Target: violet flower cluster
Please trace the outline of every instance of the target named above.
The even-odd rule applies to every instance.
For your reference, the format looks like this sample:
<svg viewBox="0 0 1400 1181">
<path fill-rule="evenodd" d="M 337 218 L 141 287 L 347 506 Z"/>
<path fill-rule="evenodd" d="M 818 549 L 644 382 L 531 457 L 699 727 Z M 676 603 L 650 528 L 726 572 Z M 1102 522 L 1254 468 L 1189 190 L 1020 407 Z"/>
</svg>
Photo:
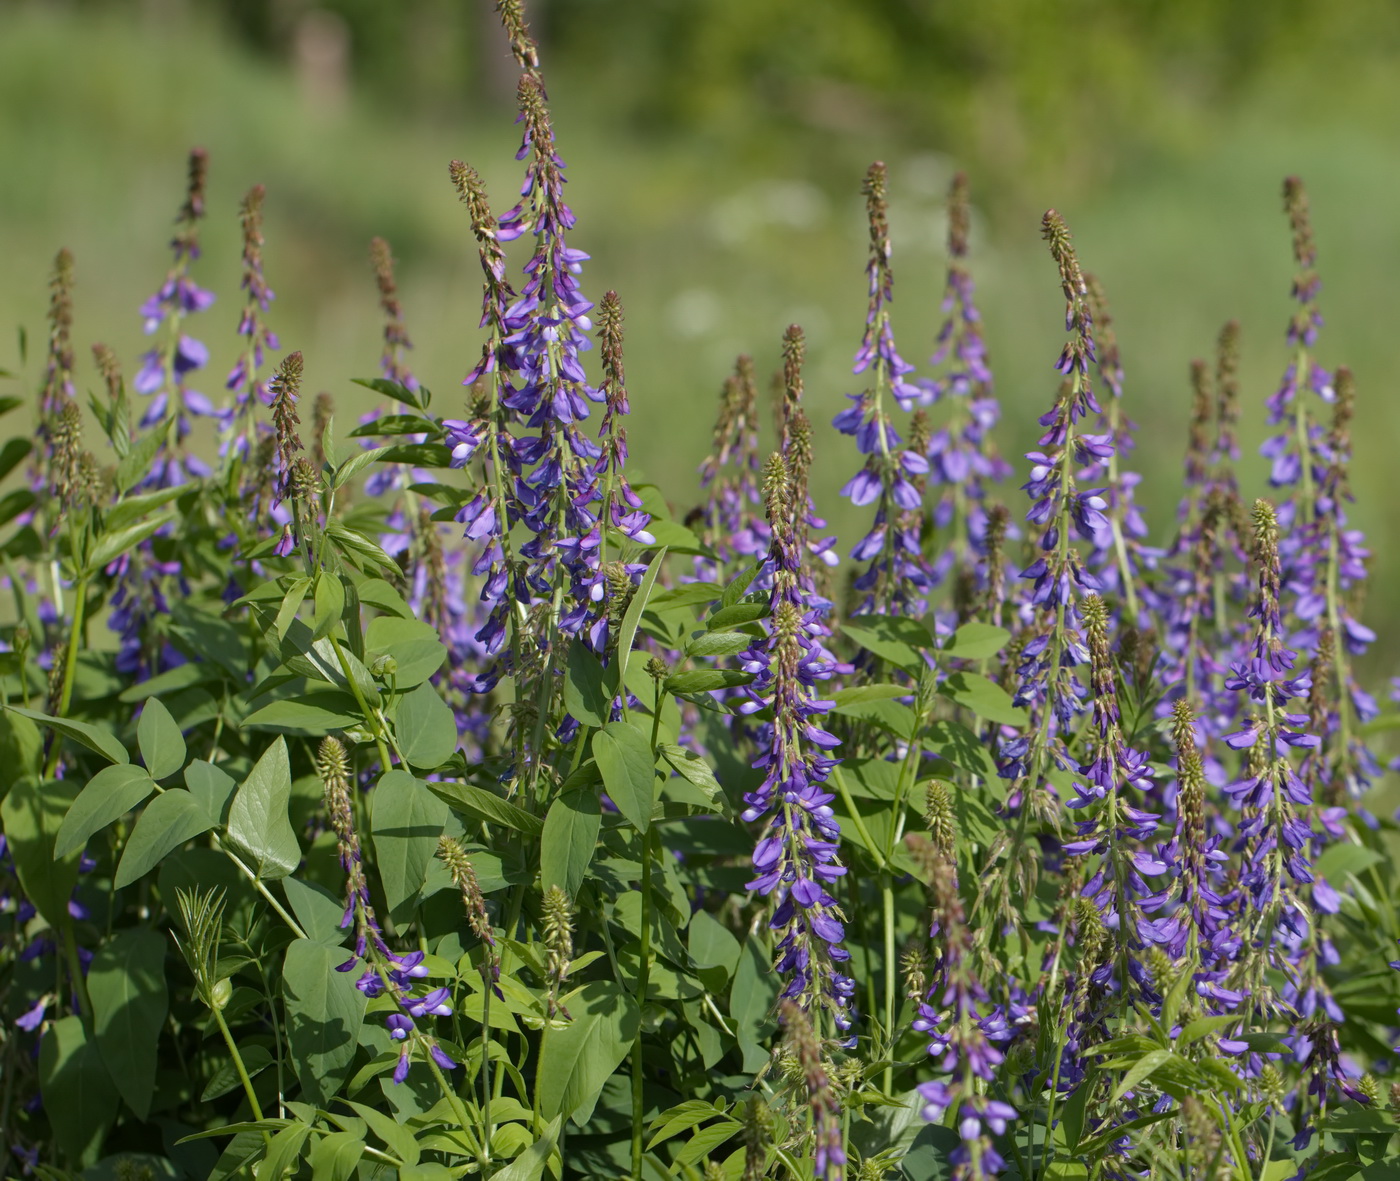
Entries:
<svg viewBox="0 0 1400 1181">
<path fill-rule="evenodd" d="M 837 1031 L 848 1036 L 854 1019 L 854 982 L 845 972 L 850 956 L 844 945 L 844 916 L 828 888 L 847 872 L 838 860 L 840 832 L 825 783 L 837 760 L 829 753 L 840 741 L 821 726 L 821 717 L 831 706 L 817 695 L 817 685 L 834 671 L 811 632 L 828 606 L 814 599 L 803 587 L 802 554 L 793 515 L 805 513 L 806 490 L 793 484 L 790 461 L 775 453 L 764 468 L 764 492 L 772 538 L 767 571 L 772 581 L 769 632 L 741 655 L 742 667 L 756 677 L 748 687 L 752 706 L 771 709 L 772 720 L 758 739 L 761 752 L 754 765 L 765 773 L 761 785 L 745 795 L 744 820 L 766 822 L 752 858 L 756 875 L 746 887 L 775 899 L 769 927 L 778 934 L 776 970 L 787 982 L 781 995 L 807 1011 L 828 1012 Z"/>
<path fill-rule="evenodd" d="M 955 530 L 947 547 L 931 562 L 935 584 L 943 584 L 958 563 L 969 566 L 971 554 L 986 556 L 989 515 L 987 501 L 988 486 L 1008 479 L 1013 471 L 993 446 L 991 433 L 1000 418 L 972 275 L 967 263 L 971 226 L 970 194 L 966 173 L 956 173 L 949 190 L 947 247 L 949 259 L 940 309 L 944 317 L 930 362 L 936 376 L 912 382 L 920 390 L 919 403 L 926 406 L 942 400 L 949 409 L 945 425 L 931 433 L 927 450 L 930 462 L 930 481 L 939 491 L 931 512 L 934 528 Z M 975 574 L 979 582 L 986 584 L 990 572 L 985 568 Z"/>
<path fill-rule="evenodd" d="M 923 501 L 922 479 L 929 471 L 929 459 L 922 449 L 901 447 L 902 440 L 892 427 L 884 402 L 887 392 L 906 409 L 921 397 L 921 391 L 904 379 L 914 369 L 897 352 L 888 308 L 894 292 L 887 211 L 887 173 L 884 163 L 873 163 L 864 182 L 871 242 L 867 273 L 869 298 L 865 331 L 852 368 L 856 375 L 873 369 L 870 388 L 849 396 L 854 404 L 836 416 L 833 423 L 842 433 L 854 436 L 865 465 L 841 490 L 856 506 L 876 505 L 873 526 L 851 551 L 852 559 L 868 565 L 852 582 L 857 598 L 852 614 L 896 612 L 923 615 L 931 582 L 922 547 Z"/>
<path fill-rule="evenodd" d="M 939 850 L 931 867 L 935 906 L 934 919 L 929 933 L 934 952 L 931 984 L 911 1028 L 928 1036 L 928 1053 L 949 1081 L 935 1080 L 918 1085 L 922 1117 L 929 1122 L 940 1121 L 948 1109 L 956 1106 L 959 1147 L 950 1155 L 955 1179 L 968 1181 L 996 1176 L 1006 1165 L 991 1138 L 1005 1134 L 1008 1123 L 1019 1118 L 1014 1106 L 985 1094 L 1005 1056 L 994 1042 L 1000 1039 L 1001 1010 L 991 1010 L 989 996 L 973 965 L 971 934 L 965 920 L 955 865 L 946 850 Z"/>
<path fill-rule="evenodd" d="M 200 255 L 199 224 L 204 215 L 207 154 L 200 148 L 190 153 L 188 194 L 176 220 L 176 231 L 171 243 L 175 261 L 158 291 L 147 300 L 141 311 L 147 336 L 162 332 L 163 339 L 143 355 L 141 367 L 133 380 L 133 389 L 152 399 L 139 423 L 144 430 L 156 427 L 170 415 L 175 424 L 174 441 L 180 452 L 157 458 L 147 482 L 150 487 L 164 487 L 182 483 L 188 478 L 208 476 L 212 471 L 204 461 L 181 446 L 192 430 L 191 416 L 217 418 L 219 413 L 210 398 L 187 385 L 189 378 L 209 362 L 208 346 L 186 332 L 186 317 L 211 307 L 215 295 L 196 284 L 189 271 Z"/>
<path fill-rule="evenodd" d="M 338 972 L 351 972 L 363 968 L 355 986 L 370 999 L 388 992 L 399 1006 L 384 1019 L 391 1040 L 402 1047 L 392 1076 L 395 1084 L 401 1084 L 408 1075 L 412 1046 L 420 1043 L 439 1067 L 453 1070 L 457 1065 L 432 1036 L 417 1027 L 416 1021 L 452 1014 L 451 988 L 442 986 L 417 995 L 418 984 L 428 976 L 423 950 L 399 954 L 389 949 L 373 908 L 350 804 L 350 766 L 344 747 L 334 738 L 324 739 L 317 753 L 317 770 L 323 782 L 327 820 L 337 837 L 340 865 L 346 876 L 346 902 L 341 928 L 354 930 L 355 940 L 353 955 L 337 967 Z"/>
</svg>

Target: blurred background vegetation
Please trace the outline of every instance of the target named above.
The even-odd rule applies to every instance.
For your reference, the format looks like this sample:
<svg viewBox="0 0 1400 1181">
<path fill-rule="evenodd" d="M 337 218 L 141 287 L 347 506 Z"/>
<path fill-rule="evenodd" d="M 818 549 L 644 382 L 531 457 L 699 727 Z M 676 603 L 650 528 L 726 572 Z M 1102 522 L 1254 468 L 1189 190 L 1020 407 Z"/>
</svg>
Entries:
<svg viewBox="0 0 1400 1181">
<path fill-rule="evenodd" d="M 943 271 L 943 194 L 955 168 L 968 170 L 977 207 L 973 261 L 1004 413 L 1002 449 L 1023 452 L 1054 392 L 1063 318 L 1055 273 L 1037 237 L 1041 212 L 1052 203 L 1068 217 L 1085 264 L 1105 281 L 1118 325 L 1151 522 L 1164 534 L 1175 511 L 1191 357 L 1207 353 L 1226 318 L 1243 321 L 1248 491 L 1265 491 L 1255 458 L 1264 401 L 1282 373 L 1292 259 L 1278 191 L 1284 174 L 1302 174 L 1310 187 L 1323 281 L 1323 364 L 1350 363 L 1359 377 L 1357 513 L 1377 552 L 1369 620 L 1383 632 L 1371 668 L 1387 676 L 1400 655 L 1400 511 L 1394 511 L 1395 440 L 1400 437 L 1396 311 L 1400 303 L 1400 6 L 1388 0 L 981 0 L 534 0 L 531 6 L 579 223 L 571 242 L 593 253 L 584 287 L 595 298 L 615 286 L 627 307 L 633 458 L 682 508 L 692 500 L 717 392 L 736 352 L 753 352 L 762 371 L 776 366 L 781 329 L 796 320 L 809 332 L 809 410 L 824 425 L 854 387 L 848 366 L 863 325 L 865 230 L 859 184 L 871 159 L 890 163 L 900 349 L 917 362 L 932 350 Z M 132 372 L 142 344 L 138 306 L 159 284 L 190 145 L 209 149 L 211 188 L 200 278 L 221 300 L 190 326 L 214 351 L 206 387 L 213 394 L 236 349 L 239 196 L 255 181 L 267 185 L 267 265 L 283 347 L 305 350 L 311 387 L 335 393 L 345 423 L 370 397 L 348 380 L 376 373 L 380 329 L 366 246 L 375 233 L 392 241 L 417 372 L 450 414 L 477 353 L 478 269 L 466 219 L 446 178 L 452 156 L 475 163 L 502 212 L 518 191 L 512 62 L 486 0 L 0 0 L 0 322 L 40 339 L 53 252 L 66 245 L 77 255 L 77 339 L 117 345 Z M 819 505 L 850 538 L 857 522 L 836 493 L 856 463 L 848 442 L 828 431 L 818 438 Z M 0 339 L 0 368 L 20 365 L 9 330 Z M 23 379 L 32 389 L 43 360 L 32 346 Z M 98 384 L 84 349 L 80 378 Z"/>
</svg>

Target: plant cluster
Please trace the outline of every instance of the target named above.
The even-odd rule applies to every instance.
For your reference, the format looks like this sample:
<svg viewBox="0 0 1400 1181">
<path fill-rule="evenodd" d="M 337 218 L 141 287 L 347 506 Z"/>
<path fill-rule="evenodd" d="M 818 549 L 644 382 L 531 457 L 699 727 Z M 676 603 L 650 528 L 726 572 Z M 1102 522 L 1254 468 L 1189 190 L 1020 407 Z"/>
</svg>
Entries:
<svg viewBox="0 0 1400 1181">
<path fill-rule="evenodd" d="M 1238 325 L 1225 326 L 1214 366 L 1196 362 L 1183 487 L 1171 537 L 1154 542 L 1138 506 L 1129 390 L 1104 294 L 1054 210 L 1042 228 L 1064 300 L 1065 337 L 1038 444 L 1018 469 L 992 443 L 999 412 L 968 259 L 969 189 L 960 176 L 950 192 L 947 282 L 931 360 L 916 366 L 896 347 L 885 165 L 868 172 L 868 305 L 847 400 L 804 388 L 802 329 L 785 333 L 768 446 L 754 361 L 743 356 L 724 385 L 699 506 L 676 514 L 658 488 L 629 479 L 622 302 L 589 299 L 537 49 L 517 0 L 498 10 L 519 71 L 521 196 L 499 216 L 470 165 L 449 168 L 482 269 L 481 350 L 446 418 L 416 373 L 387 242 L 370 252 L 385 322 L 379 410 L 339 434 L 329 394 L 306 399 L 301 353 L 282 350 L 264 259 L 261 186 L 245 197 L 238 357 L 219 398 L 202 393 L 217 302 L 198 282 L 207 159 L 194 151 L 166 277 L 141 310 L 152 344 L 128 383 L 112 349 L 93 347 L 101 388 L 77 393 L 71 255 L 56 259 L 36 429 L 0 447 L 0 473 L 23 478 L 0 502 L 9 619 L 0 634 L 0 1137 L 11 1174 L 48 1178 L 700 1178 L 1343 1179 L 1391 1176 L 1400 1083 L 1386 1088 L 1400 1027 L 1394 821 L 1374 814 L 1378 734 L 1396 724 L 1354 676 L 1373 634 L 1359 619 L 1368 552 L 1347 517 L 1354 378 L 1320 363 L 1317 255 L 1301 182 L 1284 184 L 1297 268 L 1283 379 L 1268 400 L 1268 496 L 1247 494 L 1238 477 Z M 826 535 L 815 490 L 810 415 L 827 415 L 854 444 L 842 493 L 870 516 L 854 544 Z"/>
</svg>

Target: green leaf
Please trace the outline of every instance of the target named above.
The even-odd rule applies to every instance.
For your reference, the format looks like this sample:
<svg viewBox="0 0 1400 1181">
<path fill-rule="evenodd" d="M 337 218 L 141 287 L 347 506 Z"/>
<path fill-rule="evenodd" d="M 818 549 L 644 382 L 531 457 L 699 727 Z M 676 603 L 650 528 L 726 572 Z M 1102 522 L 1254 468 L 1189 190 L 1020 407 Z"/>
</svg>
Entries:
<svg viewBox="0 0 1400 1181">
<path fill-rule="evenodd" d="M 201 1101 L 210 1101 L 241 1088 L 241 1078 L 231 1057 L 220 1065 L 201 1094 Z M 240 1047 L 240 1056 L 245 1070 L 250 1079 L 272 1064 L 275 1060 L 269 1051 L 260 1045 L 253 1043 Z"/>
<path fill-rule="evenodd" d="M 255 1175 L 256 1181 L 281 1181 L 286 1171 L 298 1161 L 311 1130 L 306 1124 L 296 1123 L 284 1128 L 273 1136 L 263 1159 L 258 1165 Z"/>
<path fill-rule="evenodd" d="M 412 905 L 423 885 L 440 837 L 448 821 L 448 808 L 424 783 L 405 771 L 397 769 L 383 774 L 371 795 L 371 824 L 376 858 L 391 916 L 400 920 L 405 903 Z"/>
<path fill-rule="evenodd" d="M 927 665 L 922 653 L 934 647 L 933 637 L 920 620 L 901 616 L 877 615 L 861 615 L 858 623 L 843 623 L 841 631 L 862 647 L 895 665 L 917 675 Z"/>
<path fill-rule="evenodd" d="M 1177 1040 L 1179 1045 L 1188 1045 L 1219 1029 L 1224 1028 L 1230 1024 L 1238 1022 L 1239 1018 L 1232 1015 L 1202 1017 L 1191 1021 L 1182 1028 Z"/>
<path fill-rule="evenodd" d="M 685 655 L 695 658 L 703 658 L 732 655 L 742 652 L 753 643 L 753 638 L 745 633 L 718 631 L 720 632 L 702 632 L 686 643 Z"/>
<path fill-rule="evenodd" d="M 910 686 L 885 683 L 874 683 L 853 686 L 839 690 L 830 697 L 838 709 L 871 701 L 888 700 L 912 696 L 913 690 Z"/>
<path fill-rule="evenodd" d="M 322 570 L 316 578 L 313 597 L 314 606 L 311 626 L 313 639 L 320 639 L 328 635 L 343 616 L 345 609 L 345 590 L 338 576 Z"/>
<path fill-rule="evenodd" d="M 752 583 L 762 568 L 764 563 L 761 559 L 739 574 L 724 588 L 720 597 L 722 607 L 728 607 L 737 603 L 742 599 Z"/>
<path fill-rule="evenodd" d="M 92 836 L 148 798 L 156 789 L 156 784 L 146 770 L 129 764 L 116 764 L 102 768 L 89 780 L 69 809 L 58 830 L 54 846 L 54 857 L 62 859 L 71 852 L 81 849 Z"/>
<path fill-rule="evenodd" d="M 564 1117 L 559 1114 L 545 1128 L 543 1136 L 522 1152 L 509 1165 L 493 1174 L 494 1181 L 539 1181 L 550 1157 L 554 1153 Z"/>
<path fill-rule="evenodd" d="M 775 1026 L 771 1015 L 777 999 L 779 987 L 770 956 L 758 935 L 751 933 L 744 943 L 730 991 L 728 1006 L 743 1059 L 743 1068 L 746 1073 L 757 1071 L 770 1058 L 765 1043 Z"/>
<path fill-rule="evenodd" d="M 210 684 L 219 680 L 219 670 L 203 663 L 187 662 L 133 685 L 122 691 L 117 699 L 127 704 L 136 704 L 158 695 L 176 695 L 181 691 L 200 685 Z"/>
<path fill-rule="evenodd" d="M 185 782 L 191 793 L 217 825 L 225 823 L 230 804 L 238 783 L 226 772 L 205 760 L 194 760 L 185 769 L 184 776 Z"/>
<path fill-rule="evenodd" d="M 635 828 L 644 833 L 649 829 L 655 797 L 656 782 L 654 758 L 649 741 L 641 732 L 627 722 L 610 722 L 593 736 L 592 750 L 608 794 L 621 813 Z"/>
<path fill-rule="evenodd" d="M 379 611 L 406 619 L 414 619 L 413 610 L 397 591 L 387 581 L 377 578 L 370 578 L 360 583 L 356 589 L 362 603 Z"/>
<path fill-rule="evenodd" d="M 33 492 L 27 489 L 15 489 L 0 497 L 0 525 L 5 525 L 36 503 L 37 498 Z"/>
<path fill-rule="evenodd" d="M 1128 1092 L 1150 1078 L 1152 1074 L 1175 1057 L 1171 1050 L 1157 1049 L 1146 1053 L 1128 1069 L 1113 1091 L 1112 1099 L 1115 1103 Z"/>
<path fill-rule="evenodd" d="M 704 909 L 693 914 L 688 931 L 688 948 L 691 958 L 698 967 L 722 967 L 727 975 L 732 975 L 737 967 L 743 947 L 732 932 Z"/>
<path fill-rule="evenodd" d="M 925 731 L 928 748 L 954 765 L 984 780 L 986 784 L 993 785 L 1000 782 L 999 771 L 990 749 L 973 731 L 961 723 L 948 719 L 940 719 L 929 724 Z"/>
<path fill-rule="evenodd" d="M 715 583 L 697 582 L 656 592 L 652 597 L 648 605 L 648 609 L 658 613 L 706 604 L 718 600 L 721 596 L 721 588 Z"/>
<path fill-rule="evenodd" d="M 294 915 L 308 936 L 317 941 L 329 944 L 340 945 L 349 932 L 341 929 L 344 909 L 344 898 L 333 894 L 323 886 L 289 876 L 282 879 L 282 886 Z"/>
<path fill-rule="evenodd" d="M 541 820 L 508 801 L 488 791 L 464 783 L 445 781 L 428 783 L 429 789 L 453 808 L 466 813 L 475 819 L 503 826 L 533 837 L 541 836 L 543 826 Z"/>
<path fill-rule="evenodd" d="M 556 884 L 573 898 L 583 882 L 595 851 L 601 824 L 601 810 L 599 798 L 593 789 L 586 787 L 561 793 L 551 805 L 544 822 L 540 855 L 540 883 L 542 890 Z"/>
<path fill-rule="evenodd" d="M 358 451 L 339 465 L 335 470 L 332 482 L 333 489 L 338 490 L 362 470 L 385 457 L 392 448 L 385 446 L 366 449 Z"/>
<path fill-rule="evenodd" d="M 324 1108 L 344 1084 L 355 1054 L 367 1004 L 365 994 L 355 987 L 357 973 L 335 971 L 346 955 L 342 949 L 308 939 L 296 939 L 288 946 L 283 966 L 282 989 L 287 1011 L 287 1030 L 291 1061 L 308 1100 Z"/>
<path fill-rule="evenodd" d="M 1313 867 L 1315 874 L 1331 880 L 1343 881 L 1348 875 L 1358 874 L 1384 859 L 1381 854 L 1365 846 L 1346 842 L 1338 842 L 1329 845 L 1319 856 Z"/>
<path fill-rule="evenodd" d="M 368 438 L 418 434 L 441 435 L 441 428 L 435 420 L 418 415 L 396 414 L 394 415 L 383 415 L 361 425 L 349 433 L 349 438 Z"/>
<path fill-rule="evenodd" d="M 354 1177 L 365 1147 L 361 1138 L 348 1132 L 338 1131 L 322 1137 L 310 1153 L 310 1162 L 313 1172 L 312 1181 L 350 1181 Z"/>
<path fill-rule="evenodd" d="M 9 705 L 8 710 L 23 717 L 48 726 L 59 733 L 76 741 L 101 755 L 112 763 L 128 763 L 129 759 L 124 746 L 109 732 L 98 727 L 70 719 L 53 717 L 39 712 Z"/>
<path fill-rule="evenodd" d="M 722 787 L 708 762 L 695 752 L 675 744 L 663 743 L 658 746 L 658 752 L 667 764 L 690 783 L 701 790 L 716 808 L 723 808 L 726 804 Z"/>
<path fill-rule="evenodd" d="M 994 656 L 1003 649 L 1012 634 L 1006 629 L 981 622 L 970 622 L 957 629 L 954 635 L 946 642 L 941 650 L 942 655 L 961 659 L 978 660 Z"/>
<path fill-rule="evenodd" d="M 653 556 L 624 614 L 619 628 L 614 666 L 616 670 L 616 685 L 625 687 L 627 683 L 627 670 L 636 634 L 642 614 L 652 593 L 668 548 L 663 545 Z"/>
<path fill-rule="evenodd" d="M 389 615 L 380 615 L 371 621 L 366 631 L 366 664 L 371 666 L 381 657 L 392 657 L 397 665 L 394 675 L 395 684 L 401 690 L 426 682 L 443 665 L 448 652 L 433 627 L 416 619 L 403 619 Z"/>
<path fill-rule="evenodd" d="M 736 628 L 764 618 L 770 613 L 767 603 L 753 603 L 742 602 L 723 607 L 705 619 L 704 625 L 708 631 L 715 632 Z"/>
<path fill-rule="evenodd" d="M 27 439 L 16 436 L 10 438 L 0 449 L 0 480 L 4 479 L 11 471 L 29 455 L 32 450 L 32 443 Z"/>
<path fill-rule="evenodd" d="M 676 1155 L 676 1163 L 683 1165 L 692 1164 L 705 1157 L 734 1136 L 743 1127 L 737 1120 L 725 1119 L 696 1131 L 688 1142 Z"/>
<path fill-rule="evenodd" d="M 146 493 L 125 497 L 106 513 L 104 523 L 108 531 L 123 529 L 148 518 L 155 511 L 189 491 L 189 485 L 177 485 Z"/>
<path fill-rule="evenodd" d="M 35 776 L 27 775 L 11 785 L 0 806 L 0 830 L 4 833 L 24 894 L 51 926 L 62 931 L 70 922 L 67 906 L 79 874 L 80 851 L 75 850 L 61 858 L 54 858 L 55 839 L 78 788 L 76 781 L 50 781 L 44 784 Z"/>
<path fill-rule="evenodd" d="M 158 864 L 168 853 L 213 827 L 214 821 L 190 793 L 182 789 L 171 789 L 156 797 L 144 809 L 127 841 L 113 884 L 119 889 L 137 880 Z"/>
<path fill-rule="evenodd" d="M 569 1118 L 580 1127 L 587 1125 L 604 1084 L 626 1057 L 637 1034 L 640 1016 L 635 1000 L 614 980 L 596 980 L 587 984 L 567 1000 L 572 1019 L 565 1028 L 553 1030 L 544 1043 L 537 1084 L 541 1115 L 551 1119 L 556 1116 Z"/>
<path fill-rule="evenodd" d="M 291 778 L 288 752 L 284 738 L 279 738 L 266 750 L 235 795 L 229 811 L 228 835 L 237 847 L 247 854 L 258 877 L 263 880 L 274 880 L 285 876 L 296 869 L 301 859 L 301 850 L 289 818 Z"/>
<path fill-rule="evenodd" d="M 354 383 L 396 400 L 409 406 L 416 410 L 422 411 L 425 407 L 419 403 L 417 394 L 402 384 L 382 378 L 372 379 L 351 379 Z"/>
<path fill-rule="evenodd" d="M 132 443 L 130 449 L 116 466 L 115 481 L 118 491 L 125 493 L 137 484 L 149 473 L 156 455 L 165 443 L 172 420 L 167 420 L 155 428 L 142 434 Z"/>
<path fill-rule="evenodd" d="M 40 1043 L 39 1064 L 39 1083 L 45 1111 L 54 1132 L 54 1142 L 71 1165 L 81 1167 L 95 1163 L 107 1128 L 116 1116 L 119 1094 L 110 1079 L 95 1041 L 90 1040 L 79 1016 L 66 1016 L 52 1023 L 46 1030 Z"/>
<path fill-rule="evenodd" d="M 118 557 L 135 549 L 165 526 L 176 520 L 176 514 L 172 512 L 154 516 L 122 529 L 105 533 L 93 548 L 88 557 L 86 572 L 90 574 L 100 570 Z"/>
<path fill-rule="evenodd" d="M 666 691 L 673 694 L 684 694 L 708 692 L 723 688 L 732 687 L 750 683 L 754 680 L 754 674 L 737 670 L 700 669 L 682 672 L 667 677 L 663 686 Z"/>
<path fill-rule="evenodd" d="M 583 724 L 595 728 L 600 728 L 607 723 L 611 710 L 612 696 L 605 686 L 605 673 L 597 658 L 582 643 L 571 643 L 569 647 L 564 685 L 564 701 L 567 712 Z"/>
<path fill-rule="evenodd" d="M 95 1038 L 101 1057 L 121 1097 L 142 1121 L 148 1118 L 156 1082 L 159 1037 L 167 1015 L 168 999 L 165 968 L 166 938 L 150 928 L 133 928 L 121 931 L 98 947 L 86 978 L 92 1003 Z"/>
<path fill-rule="evenodd" d="M 1025 710 L 1014 706 L 1010 694 L 987 678 L 975 673 L 960 671 L 949 675 L 939 687 L 939 692 L 957 704 L 968 709 L 977 716 L 995 723 L 1023 727 L 1028 724 L 1028 716 Z"/>
<path fill-rule="evenodd" d="M 455 715 L 432 684 L 426 680 L 398 701 L 394 723 L 396 736 L 400 749 L 409 763 L 424 770 L 434 770 L 450 759 L 456 748 L 458 734 Z"/>
<path fill-rule="evenodd" d="M 393 1119 L 381 1112 L 364 1104 L 347 1100 L 347 1104 L 361 1117 L 370 1128 L 404 1164 L 413 1165 L 418 1163 L 421 1153 L 418 1143 L 410 1130 L 401 1126 Z"/>
<path fill-rule="evenodd" d="M 158 780 L 172 775 L 183 766 L 186 756 L 186 746 L 180 729 L 167 709 L 158 698 L 152 697 L 147 700 L 138 723 L 138 742 L 142 757 L 152 778 Z"/>
<path fill-rule="evenodd" d="M 34 722 L 9 710 L 0 710 L 0 763 L 7 771 L 4 782 L 0 782 L 0 799 L 4 795 L 10 784 L 27 774 L 40 776 L 42 768 L 43 742 L 42 735 Z"/>
<path fill-rule="evenodd" d="M 241 728 L 273 731 L 300 735 L 323 736 L 333 731 L 353 728 L 365 724 L 353 694 L 339 690 L 317 690 L 306 693 L 294 700 L 278 700 L 256 710 L 243 720 Z"/>
</svg>

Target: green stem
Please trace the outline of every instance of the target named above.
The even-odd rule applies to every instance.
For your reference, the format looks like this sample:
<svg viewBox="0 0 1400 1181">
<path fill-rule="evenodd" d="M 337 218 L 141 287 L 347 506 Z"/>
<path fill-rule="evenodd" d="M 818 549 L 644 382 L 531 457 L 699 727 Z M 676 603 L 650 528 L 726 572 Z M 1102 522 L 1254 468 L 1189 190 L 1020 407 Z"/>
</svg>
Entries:
<svg viewBox="0 0 1400 1181">
<path fill-rule="evenodd" d="M 642 838 L 642 897 L 639 963 L 636 991 L 636 1000 L 639 1017 L 644 1010 L 649 982 L 650 955 L 650 931 L 652 904 L 652 846 L 655 835 L 649 830 Z M 642 1178 L 643 1146 L 643 1121 L 645 1109 L 643 1048 L 644 1022 L 640 1021 L 632 1052 L 632 1152 L 633 1178 Z"/>
<path fill-rule="evenodd" d="M 382 728 L 378 714 L 370 709 L 361 689 L 352 673 L 348 660 L 338 640 L 333 635 L 328 637 L 342 671 L 361 711 L 374 736 L 377 749 L 380 759 L 381 773 L 387 773 L 393 766 L 383 735 Z"/>
<path fill-rule="evenodd" d="M 470 1129 L 470 1117 L 456 1092 L 433 1057 L 429 1052 L 425 1058 L 439 1086 L 457 1118 L 461 1132 L 469 1141 L 479 1164 L 484 1167 L 486 1160 Z"/>
<path fill-rule="evenodd" d="M 63 940 L 69 971 L 82 1015 L 93 1017 L 93 1010 L 86 983 L 78 956 L 78 950 L 72 922 L 65 914 L 65 921 L 63 925 Z"/>
<path fill-rule="evenodd" d="M 239 1051 L 221 1011 L 217 1008 L 211 1009 L 230 1054 L 255 1120 L 262 1122 L 264 1116 Z M 271 1138 L 267 1131 L 263 1130 L 262 1135 L 265 1145 L 270 1148 Z"/>
<path fill-rule="evenodd" d="M 71 703 L 78 650 L 80 646 L 86 605 L 88 582 L 87 578 L 81 578 L 75 588 L 73 615 L 64 664 L 63 680 L 56 712 L 56 716 L 65 716 Z M 44 779 L 52 778 L 56 770 L 61 753 L 61 738 L 55 732 L 45 768 Z"/>
<path fill-rule="evenodd" d="M 893 887 L 888 869 L 880 872 L 880 886 L 882 898 L 885 970 L 884 977 L 884 1007 L 886 1034 L 889 1044 L 889 1058 L 893 1059 L 896 1040 L 896 997 L 897 967 L 895 955 L 895 913 Z M 884 1093 L 893 1098 L 893 1063 L 884 1069 L 883 1081 Z"/>
</svg>

